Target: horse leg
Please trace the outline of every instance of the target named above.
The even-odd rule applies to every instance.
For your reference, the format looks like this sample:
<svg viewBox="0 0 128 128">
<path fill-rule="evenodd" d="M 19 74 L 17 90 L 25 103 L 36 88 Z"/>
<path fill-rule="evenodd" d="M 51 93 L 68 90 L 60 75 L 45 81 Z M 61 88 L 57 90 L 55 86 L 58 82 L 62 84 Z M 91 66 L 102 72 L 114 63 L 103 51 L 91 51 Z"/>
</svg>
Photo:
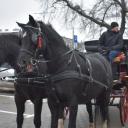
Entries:
<svg viewBox="0 0 128 128">
<path fill-rule="evenodd" d="M 60 106 L 59 110 L 58 123 L 58 128 L 64 128 L 64 117 L 65 119 L 64 115 L 65 117 L 64 112 L 64 106 Z"/>
<path fill-rule="evenodd" d="M 57 128 L 58 126 L 59 110 L 59 103 L 55 103 L 54 100 L 50 100 L 50 98 L 48 98 L 48 104 L 51 114 L 51 128 Z"/>
<path fill-rule="evenodd" d="M 100 105 L 101 116 L 102 118 L 102 128 L 108 128 L 108 107 L 102 103 Z"/>
<path fill-rule="evenodd" d="M 15 93 L 15 102 L 17 110 L 17 115 L 16 120 L 17 124 L 17 128 L 22 128 L 23 121 L 24 119 L 23 114 L 25 110 L 25 105 L 26 99 L 24 97 L 17 93 Z"/>
<path fill-rule="evenodd" d="M 42 105 L 42 99 L 37 99 L 35 100 L 34 101 L 34 120 L 35 128 L 40 128 L 41 126 L 41 119 Z"/>
<path fill-rule="evenodd" d="M 86 107 L 89 117 L 89 128 L 94 128 L 93 116 L 92 109 L 92 105 L 90 100 L 87 104 L 86 102 Z"/>
<path fill-rule="evenodd" d="M 56 128 L 64 128 L 64 119 L 63 118 L 59 118 L 58 121 L 58 127 Z"/>
<path fill-rule="evenodd" d="M 70 112 L 69 107 L 64 107 L 64 121 Z"/>
<path fill-rule="evenodd" d="M 103 96 L 102 95 L 102 100 L 98 101 L 99 103 L 100 109 L 102 120 L 102 128 L 108 128 L 109 124 L 108 126 L 109 122 L 109 112 L 108 108 L 109 102 L 109 97 L 110 99 L 109 94 L 108 96 L 105 92 Z"/>
<path fill-rule="evenodd" d="M 70 106 L 69 122 L 68 127 L 69 128 L 76 128 L 76 116 L 77 118 L 78 105 L 74 106 Z"/>
</svg>

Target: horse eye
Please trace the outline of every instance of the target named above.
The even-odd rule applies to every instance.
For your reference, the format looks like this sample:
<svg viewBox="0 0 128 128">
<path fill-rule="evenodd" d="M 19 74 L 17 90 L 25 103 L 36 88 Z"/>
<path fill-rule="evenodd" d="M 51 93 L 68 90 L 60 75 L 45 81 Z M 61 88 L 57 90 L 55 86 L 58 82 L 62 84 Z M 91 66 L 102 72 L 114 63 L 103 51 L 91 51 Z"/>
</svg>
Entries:
<svg viewBox="0 0 128 128">
<path fill-rule="evenodd" d="M 36 35 L 38 35 L 38 32 L 36 32 Z"/>
</svg>

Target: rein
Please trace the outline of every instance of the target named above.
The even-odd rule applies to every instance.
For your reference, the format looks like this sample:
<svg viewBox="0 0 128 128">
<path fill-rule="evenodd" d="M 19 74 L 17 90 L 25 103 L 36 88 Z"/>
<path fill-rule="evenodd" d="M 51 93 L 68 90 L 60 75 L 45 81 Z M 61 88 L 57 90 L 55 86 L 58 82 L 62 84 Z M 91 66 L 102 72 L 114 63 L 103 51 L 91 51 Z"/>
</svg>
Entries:
<svg viewBox="0 0 128 128">
<path fill-rule="evenodd" d="M 51 77 L 51 80 L 54 82 L 66 79 L 72 79 L 70 78 L 77 79 L 85 81 L 90 81 L 90 76 L 89 76 L 85 74 L 81 74 L 76 71 L 66 71 L 59 73 L 54 75 L 54 76 Z M 98 81 L 94 79 L 93 80 L 92 82 L 97 84 L 103 87 L 105 87 L 106 91 L 108 89 L 107 85 L 104 84 L 99 81 Z"/>
<path fill-rule="evenodd" d="M 53 58 L 55 59 L 49 60 L 40 60 L 32 58 L 31 60 L 38 63 L 47 63 L 52 62 L 58 60 L 58 57 Z M 60 56 L 63 57 L 73 52 L 73 50 L 70 50 L 65 53 Z"/>
<path fill-rule="evenodd" d="M 53 75 L 44 76 L 43 78 L 43 76 L 39 77 L 29 78 L 16 78 L 15 81 L 20 83 L 24 83 L 28 85 L 28 86 L 32 84 L 35 84 L 34 86 L 38 87 L 40 86 L 36 85 L 37 84 L 41 85 L 41 88 L 43 84 L 45 84 L 49 83 L 49 80 L 53 82 L 56 82 L 67 79 L 76 79 L 84 81 L 88 81 L 90 80 L 90 76 L 89 76 L 85 74 L 81 74 L 76 71 L 63 71 L 65 72 L 61 72 Z M 94 79 L 93 78 L 93 83 L 96 83 L 92 85 L 98 84 L 98 85 L 103 87 L 107 90 L 108 88 L 105 84 L 101 83 L 101 82 Z M 46 85 L 43 86 L 46 87 Z"/>
<path fill-rule="evenodd" d="M 29 55 L 33 56 L 33 54 L 30 50 L 24 49 L 23 48 L 19 50 L 21 51 L 19 52 L 24 52 L 29 54 Z"/>
<path fill-rule="evenodd" d="M 96 83 L 97 84 L 101 86 L 105 87 L 106 91 L 108 89 L 107 85 L 104 84 L 99 81 L 98 81 L 94 79 L 93 80 L 92 73 L 92 68 L 91 63 L 88 57 L 85 55 L 84 56 L 82 55 L 78 52 L 78 55 L 85 60 L 88 67 L 88 69 L 89 75 L 83 74 L 81 70 L 80 64 L 78 62 L 74 51 L 79 51 L 75 49 L 71 49 L 73 50 L 70 50 L 67 52 L 61 55 L 61 57 L 63 57 L 71 53 L 72 53 L 70 58 L 68 62 L 69 65 L 72 61 L 73 57 L 74 57 L 77 67 L 79 70 L 79 72 L 73 71 L 66 71 L 56 74 L 58 75 L 54 74 L 53 79 L 54 77 L 53 82 L 55 82 L 55 80 L 59 80 L 57 81 L 65 79 L 70 79 L 72 78 L 84 80 L 84 79 L 88 80 L 90 84 Z M 40 63 L 45 63 L 52 62 L 58 59 L 57 57 L 51 60 L 45 60 L 41 61 L 36 59 L 34 59 L 35 62 Z"/>
</svg>

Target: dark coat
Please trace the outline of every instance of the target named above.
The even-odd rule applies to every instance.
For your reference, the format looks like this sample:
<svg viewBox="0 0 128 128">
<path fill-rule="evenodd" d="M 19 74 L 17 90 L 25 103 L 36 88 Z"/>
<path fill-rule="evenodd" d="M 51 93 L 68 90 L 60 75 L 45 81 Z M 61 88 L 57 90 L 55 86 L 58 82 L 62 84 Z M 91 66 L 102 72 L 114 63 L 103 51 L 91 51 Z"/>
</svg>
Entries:
<svg viewBox="0 0 128 128">
<path fill-rule="evenodd" d="M 99 40 L 99 43 L 101 47 L 105 47 L 110 49 L 113 50 L 121 50 L 123 46 L 123 42 L 122 35 L 121 36 L 120 32 L 113 32 L 109 30 L 108 30 L 102 34 Z"/>
</svg>

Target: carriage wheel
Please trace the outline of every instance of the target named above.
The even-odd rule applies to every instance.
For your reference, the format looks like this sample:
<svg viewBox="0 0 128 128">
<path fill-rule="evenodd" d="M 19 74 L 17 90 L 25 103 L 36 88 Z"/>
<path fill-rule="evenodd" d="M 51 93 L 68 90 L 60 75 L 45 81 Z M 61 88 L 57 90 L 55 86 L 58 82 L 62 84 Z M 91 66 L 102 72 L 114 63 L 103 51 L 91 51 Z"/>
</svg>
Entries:
<svg viewBox="0 0 128 128">
<path fill-rule="evenodd" d="M 121 98 L 120 101 L 119 105 L 120 117 L 121 125 L 124 126 L 124 114 L 123 103 L 124 101 L 123 100 L 125 99 Z"/>
<path fill-rule="evenodd" d="M 95 105 L 95 113 L 94 120 L 95 128 L 99 128 L 100 125 L 101 127 L 102 121 L 101 115 L 100 108 L 98 105 Z"/>
<path fill-rule="evenodd" d="M 124 125 L 128 124 L 128 91 L 126 92 L 125 93 L 125 94 L 123 98 L 121 98 L 120 103 L 120 118 L 122 126 L 126 126 Z"/>
</svg>

